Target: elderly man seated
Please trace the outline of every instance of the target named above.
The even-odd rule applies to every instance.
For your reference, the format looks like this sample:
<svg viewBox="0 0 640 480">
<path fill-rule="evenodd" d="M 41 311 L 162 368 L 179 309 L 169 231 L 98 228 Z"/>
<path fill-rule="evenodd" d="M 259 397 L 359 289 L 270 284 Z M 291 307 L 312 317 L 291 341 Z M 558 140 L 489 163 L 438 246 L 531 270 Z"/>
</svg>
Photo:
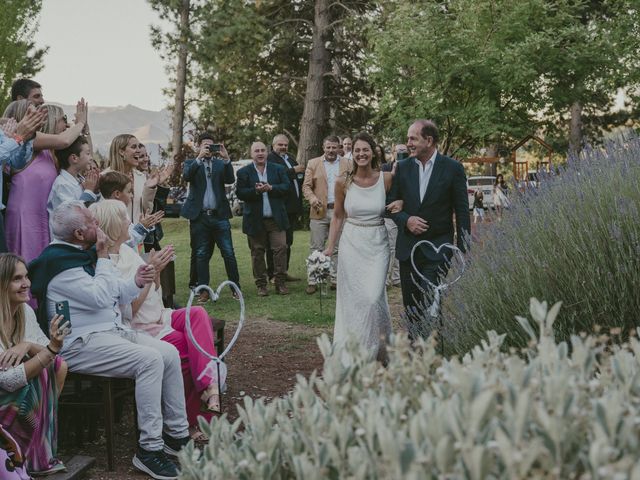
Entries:
<svg viewBox="0 0 640 480">
<path fill-rule="evenodd" d="M 124 280 L 109 259 L 107 237 L 98 227 L 96 219 L 81 201 L 67 201 L 54 208 L 51 221 L 54 240 L 29 267 L 33 293 L 38 297 L 40 322 L 47 323 L 55 313 L 56 304 L 68 301 L 73 331 L 65 339 L 61 354 L 66 361 L 71 372 L 135 379 L 139 434 L 139 449 L 133 459 L 134 466 L 156 479 L 177 479 L 177 468 L 166 455 L 175 455 L 189 440 L 181 367 L 178 352 L 174 346 L 145 334 L 131 330 L 123 325 L 119 305 L 130 303 L 156 275 L 152 265 L 142 265 L 131 279 Z"/>
</svg>

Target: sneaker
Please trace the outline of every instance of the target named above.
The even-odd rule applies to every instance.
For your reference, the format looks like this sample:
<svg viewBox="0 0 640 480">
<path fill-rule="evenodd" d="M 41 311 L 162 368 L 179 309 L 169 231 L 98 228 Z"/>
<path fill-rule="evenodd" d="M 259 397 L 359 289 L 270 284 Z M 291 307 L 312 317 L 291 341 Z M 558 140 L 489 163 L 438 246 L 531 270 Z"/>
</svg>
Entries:
<svg viewBox="0 0 640 480">
<path fill-rule="evenodd" d="M 306 286 L 305 292 L 310 295 L 312 294 L 315 294 L 317 290 L 317 286 L 312 284 L 310 284 Z"/>
<path fill-rule="evenodd" d="M 257 295 L 261 297 L 265 297 L 269 295 L 269 293 L 266 287 L 258 287 L 257 290 Z"/>
<path fill-rule="evenodd" d="M 201 291 L 198 296 L 197 299 L 197 303 L 199 304 L 203 304 L 207 303 L 210 299 L 209 293 L 206 291 Z"/>
<path fill-rule="evenodd" d="M 158 451 L 147 451 L 138 446 L 138 450 L 132 461 L 133 465 L 139 470 L 158 480 L 172 480 L 178 478 L 178 470 L 175 464 L 173 464 L 162 450 Z"/>
<path fill-rule="evenodd" d="M 179 451 L 190 442 L 190 437 L 188 436 L 181 438 L 175 438 L 163 433 L 164 449 L 164 453 L 171 456 L 176 457 Z"/>
<path fill-rule="evenodd" d="M 289 294 L 289 290 L 287 286 L 283 284 L 279 285 L 276 285 L 275 289 L 277 294 L 282 295 L 287 295 Z"/>
</svg>

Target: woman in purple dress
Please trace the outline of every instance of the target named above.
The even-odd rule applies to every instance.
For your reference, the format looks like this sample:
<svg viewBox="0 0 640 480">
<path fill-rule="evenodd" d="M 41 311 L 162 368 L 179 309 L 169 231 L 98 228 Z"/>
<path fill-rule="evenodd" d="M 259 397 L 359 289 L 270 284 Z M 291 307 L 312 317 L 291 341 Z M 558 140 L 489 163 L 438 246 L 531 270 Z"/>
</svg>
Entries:
<svg viewBox="0 0 640 480">
<path fill-rule="evenodd" d="M 52 105 L 44 105 L 39 108 L 47 108 L 48 117 L 41 132 L 37 132 L 34 142 L 34 158 L 21 170 L 13 172 L 7 205 L 5 223 L 8 250 L 21 256 L 28 262 L 37 257 L 50 242 L 49 220 L 47 210 L 47 201 L 52 185 L 58 174 L 58 168 L 53 151 L 68 147 L 85 130 L 87 123 L 87 107 L 83 99 L 77 105 L 75 125 L 68 128 L 66 115 L 60 107 Z M 20 100 L 11 104 L 7 109 L 10 113 L 15 112 L 14 117 L 19 122 L 28 105 L 28 100 Z"/>
</svg>

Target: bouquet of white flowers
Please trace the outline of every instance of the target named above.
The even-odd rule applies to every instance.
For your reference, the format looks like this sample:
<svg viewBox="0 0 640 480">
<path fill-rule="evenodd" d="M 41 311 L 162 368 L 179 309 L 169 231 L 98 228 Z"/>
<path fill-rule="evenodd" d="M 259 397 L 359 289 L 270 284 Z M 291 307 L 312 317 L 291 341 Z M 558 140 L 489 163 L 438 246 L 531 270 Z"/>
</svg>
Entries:
<svg viewBox="0 0 640 480">
<path fill-rule="evenodd" d="M 313 251 L 306 260 L 307 272 L 309 281 L 315 283 L 323 283 L 330 277 L 331 258 L 325 255 L 320 251 Z"/>
</svg>

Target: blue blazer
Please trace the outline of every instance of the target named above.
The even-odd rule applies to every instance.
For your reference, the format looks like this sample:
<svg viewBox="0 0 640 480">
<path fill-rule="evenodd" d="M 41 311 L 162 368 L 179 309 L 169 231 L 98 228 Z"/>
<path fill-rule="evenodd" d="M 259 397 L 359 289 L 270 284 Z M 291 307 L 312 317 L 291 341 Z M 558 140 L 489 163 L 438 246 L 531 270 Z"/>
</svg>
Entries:
<svg viewBox="0 0 640 480">
<path fill-rule="evenodd" d="M 190 220 L 196 219 L 203 209 L 203 201 L 206 190 L 206 183 L 209 179 L 212 185 L 216 202 L 216 208 L 220 218 L 231 218 L 232 215 L 226 194 L 225 184 L 233 184 L 235 180 L 233 168 L 231 162 L 226 163 L 221 159 L 217 158 L 212 160 L 211 175 L 211 179 L 207 178 L 206 168 L 204 164 L 193 159 L 185 161 L 183 167 L 183 176 L 184 180 L 190 183 L 188 196 L 181 209 L 181 216 Z"/>
<path fill-rule="evenodd" d="M 243 208 L 243 218 L 242 229 L 244 233 L 250 236 L 256 236 L 264 230 L 263 223 L 263 194 L 255 191 L 255 184 L 260 181 L 253 163 L 238 170 L 236 192 L 239 199 L 244 201 Z M 272 186 L 272 190 L 268 192 L 268 196 L 274 220 L 281 230 L 286 230 L 289 226 L 286 204 L 290 183 L 285 168 L 272 162 L 266 162 L 267 181 Z"/>
<path fill-rule="evenodd" d="M 400 199 L 404 201 L 403 210 L 390 216 L 398 226 L 398 234 L 396 246 L 396 257 L 401 261 L 408 260 L 414 244 L 423 239 L 431 241 L 436 247 L 444 243 L 453 243 L 454 233 L 453 215 L 456 219 L 455 228 L 457 232 L 457 245 L 464 253 L 466 236 L 471 232 L 466 177 L 463 164 L 438 153 L 433 168 L 424 198 L 420 202 L 419 183 L 419 168 L 413 157 L 398 162 L 391 189 L 387 197 L 387 203 Z M 415 236 L 405 228 L 409 216 L 419 216 L 428 222 L 429 228 L 423 235 Z M 441 257 L 426 245 L 422 250 L 427 260 L 438 261 Z"/>
</svg>

